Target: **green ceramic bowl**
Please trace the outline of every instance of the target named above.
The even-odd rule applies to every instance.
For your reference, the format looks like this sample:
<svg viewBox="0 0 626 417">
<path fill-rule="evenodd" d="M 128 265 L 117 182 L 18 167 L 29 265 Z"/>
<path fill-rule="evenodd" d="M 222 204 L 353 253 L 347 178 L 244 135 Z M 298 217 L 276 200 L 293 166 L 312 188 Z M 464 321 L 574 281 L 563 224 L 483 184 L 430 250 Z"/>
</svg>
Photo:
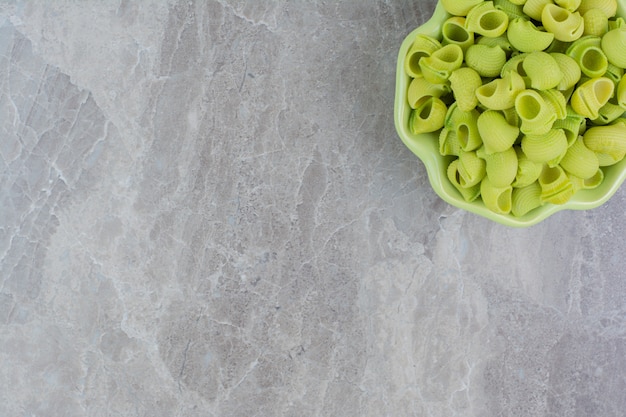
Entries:
<svg viewBox="0 0 626 417">
<path fill-rule="evenodd" d="M 531 226 L 562 210 L 586 210 L 598 207 L 607 201 L 617 190 L 626 178 L 626 158 L 617 164 L 603 168 L 605 176 L 603 183 L 597 188 L 590 190 L 580 190 L 565 204 L 561 205 L 547 204 L 532 211 L 521 217 L 497 214 L 487 209 L 480 199 L 470 203 L 465 201 L 447 178 L 446 171 L 448 165 L 453 158 L 441 156 L 438 149 L 438 133 L 419 134 L 415 135 L 410 132 L 408 121 L 411 109 L 408 104 L 406 95 L 410 80 L 404 71 L 404 60 L 411 44 L 418 33 L 422 33 L 440 39 L 442 24 L 449 16 L 439 1 L 430 20 L 410 33 L 402 43 L 398 56 L 396 78 L 396 92 L 394 110 L 395 125 L 398 133 L 403 142 L 425 165 L 432 188 L 442 199 L 454 206 L 479 215 L 505 225 L 515 227 L 526 227 Z M 618 0 L 618 16 L 626 18 L 626 0 Z"/>
</svg>

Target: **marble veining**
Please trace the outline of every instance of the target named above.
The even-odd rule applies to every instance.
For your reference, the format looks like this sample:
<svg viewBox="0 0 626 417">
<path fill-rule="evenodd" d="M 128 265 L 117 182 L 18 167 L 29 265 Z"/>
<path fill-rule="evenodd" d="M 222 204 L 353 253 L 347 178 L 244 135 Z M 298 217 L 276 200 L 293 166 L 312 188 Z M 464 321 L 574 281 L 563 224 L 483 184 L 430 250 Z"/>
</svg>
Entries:
<svg viewBox="0 0 626 417">
<path fill-rule="evenodd" d="M 619 417 L 626 408 L 626 274 L 623 267 L 626 191 L 620 190 L 605 206 L 586 212 L 562 212 L 527 230 L 510 229 L 448 206 L 431 191 L 424 167 L 397 138 L 392 120 L 396 53 L 406 34 L 429 17 L 436 1 L 355 1 L 147 0 L 26 2 L 19 0 L 0 4 L 0 363 L 0 416 L 464 416 Z"/>
</svg>

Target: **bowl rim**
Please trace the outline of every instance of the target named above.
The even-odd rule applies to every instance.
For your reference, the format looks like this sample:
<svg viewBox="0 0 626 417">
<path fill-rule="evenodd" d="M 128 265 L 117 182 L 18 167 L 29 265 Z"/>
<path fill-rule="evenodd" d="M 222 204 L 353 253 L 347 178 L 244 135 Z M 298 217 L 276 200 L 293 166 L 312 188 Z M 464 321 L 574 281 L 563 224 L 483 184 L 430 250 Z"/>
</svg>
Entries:
<svg viewBox="0 0 626 417">
<path fill-rule="evenodd" d="M 580 190 L 564 205 L 546 204 L 520 217 L 516 217 L 511 214 L 504 215 L 493 212 L 486 208 L 482 201 L 467 202 L 460 195 L 457 190 L 453 188 L 441 171 L 441 160 L 452 159 L 444 157 L 423 145 L 424 141 L 438 138 L 437 132 L 416 135 L 411 133 L 406 124 L 408 103 L 406 99 L 409 77 L 404 71 L 404 60 L 409 48 L 417 34 L 424 34 L 440 38 L 442 22 L 451 16 L 444 9 L 442 4 L 439 0 L 430 19 L 410 32 L 403 41 L 399 50 L 396 68 L 396 82 L 394 106 L 394 123 L 398 134 L 404 145 L 412 151 L 425 166 L 430 184 L 437 195 L 449 204 L 507 226 L 520 228 L 529 227 L 539 223 L 554 214 L 564 210 L 589 210 L 600 206 L 607 202 L 618 190 L 626 178 L 626 158 L 616 164 L 609 167 L 603 167 L 606 176 L 608 170 L 615 179 L 609 183 L 605 180 L 598 188 L 590 190 Z M 617 15 L 626 18 L 626 0 L 617 0 L 618 7 Z M 598 194 L 600 189 L 604 191 L 596 198 L 589 198 Z"/>
</svg>

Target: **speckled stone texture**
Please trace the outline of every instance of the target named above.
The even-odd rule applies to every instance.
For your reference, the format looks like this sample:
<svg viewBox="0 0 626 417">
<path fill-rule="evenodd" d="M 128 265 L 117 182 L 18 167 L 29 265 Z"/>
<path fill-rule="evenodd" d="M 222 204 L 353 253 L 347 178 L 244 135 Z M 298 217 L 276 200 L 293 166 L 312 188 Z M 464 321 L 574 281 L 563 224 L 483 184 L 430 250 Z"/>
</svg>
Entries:
<svg viewBox="0 0 626 417">
<path fill-rule="evenodd" d="M 15 416 L 382 417 L 497 417 L 520 416 L 577 417 L 623 417 L 626 409 L 626 347 L 625 188 L 605 205 L 589 212 L 563 212 L 528 230 L 510 229 L 448 206 L 431 191 L 424 167 L 398 139 L 392 117 L 397 52 L 404 37 L 431 15 L 435 1 L 167 0 L 55 1 L 0 3 L 0 416 Z"/>
</svg>

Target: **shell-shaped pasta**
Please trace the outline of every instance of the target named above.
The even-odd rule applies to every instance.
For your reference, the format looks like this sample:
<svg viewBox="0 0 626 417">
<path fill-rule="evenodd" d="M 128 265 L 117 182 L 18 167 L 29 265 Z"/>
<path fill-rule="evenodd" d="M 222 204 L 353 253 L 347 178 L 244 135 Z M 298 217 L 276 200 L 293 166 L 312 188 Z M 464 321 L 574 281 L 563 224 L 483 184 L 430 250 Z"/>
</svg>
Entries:
<svg viewBox="0 0 626 417">
<path fill-rule="evenodd" d="M 622 77 L 619 82 L 617 88 L 617 94 L 616 96 L 618 104 L 623 108 L 626 109 L 626 77 Z"/>
<path fill-rule="evenodd" d="M 521 92 L 525 90 L 525 85 L 524 80 L 517 72 L 511 71 L 505 74 L 503 78 L 498 78 L 488 83 L 483 85 L 476 90 L 476 96 L 479 102 L 488 109 L 495 110 L 504 110 L 514 106 L 517 95 Z"/>
<path fill-rule="evenodd" d="M 512 207 L 511 212 L 514 216 L 519 217 L 542 205 L 541 195 L 542 191 L 541 187 L 537 181 L 535 181 L 521 188 L 514 188 L 512 192 Z"/>
<path fill-rule="evenodd" d="M 579 137 L 574 143 L 573 145 L 568 148 L 566 153 L 561 160 L 560 164 L 568 173 L 584 179 L 590 178 L 596 173 L 599 168 L 599 162 L 595 152 L 587 148 L 584 143 L 583 138 Z"/>
<path fill-rule="evenodd" d="M 469 31 L 488 37 L 497 37 L 506 32 L 509 21 L 507 14 L 501 10 L 496 9 L 492 1 L 484 1 L 471 9 L 467 15 L 466 22 L 466 26 Z"/>
<path fill-rule="evenodd" d="M 523 60 L 527 57 L 529 53 L 522 53 L 512 57 L 506 62 L 501 71 L 500 76 L 503 77 L 509 72 L 512 71 L 518 73 L 523 79 L 527 88 L 530 88 L 530 79 L 525 72 L 523 65 Z"/>
<path fill-rule="evenodd" d="M 601 36 L 608 32 L 609 28 L 608 18 L 602 10 L 598 9 L 590 9 L 583 15 L 584 24 L 583 36 L 589 35 L 602 37 Z"/>
<path fill-rule="evenodd" d="M 604 106 L 600 108 L 598 118 L 594 119 L 593 122 L 594 125 L 605 125 L 609 124 L 613 122 L 624 115 L 624 108 L 619 105 L 608 102 Z"/>
<path fill-rule="evenodd" d="M 479 196 L 481 187 L 479 183 L 471 187 L 464 187 L 461 183 L 462 178 L 458 170 L 459 166 L 459 159 L 456 159 L 448 165 L 447 171 L 447 175 L 448 179 L 459 192 L 465 201 L 470 202 L 475 201 Z"/>
<path fill-rule="evenodd" d="M 583 16 L 591 9 L 598 9 L 603 11 L 608 18 L 615 16 L 617 9 L 617 0 L 582 0 L 578 10 Z"/>
<path fill-rule="evenodd" d="M 447 12 L 453 15 L 460 16 L 466 16 L 469 11 L 474 7 L 482 2 L 484 0 L 441 0 L 442 5 Z"/>
<path fill-rule="evenodd" d="M 597 153 L 607 155 L 610 159 L 605 158 L 601 162 L 601 166 L 612 165 L 611 161 L 615 163 L 623 159 L 626 152 L 626 123 L 622 119 L 611 125 L 593 127 L 587 130 L 583 136 L 584 144 L 591 150 Z"/>
<path fill-rule="evenodd" d="M 516 111 L 514 107 L 513 107 L 506 109 L 500 111 L 503 115 L 508 124 L 516 126 L 519 126 L 521 122 L 519 116 Z"/>
<path fill-rule="evenodd" d="M 501 10 L 507 14 L 509 20 L 516 18 L 523 18 L 526 16 L 523 12 L 523 6 L 512 2 L 509 0 L 494 0 L 494 6 L 496 9 Z"/>
<path fill-rule="evenodd" d="M 576 60 L 581 69 L 582 73 L 591 78 L 603 76 L 606 72 L 608 68 L 608 60 L 601 46 L 601 40 L 599 37 L 591 36 L 585 36 L 571 44 L 571 45 L 566 52 L 566 54 Z"/>
<path fill-rule="evenodd" d="M 462 150 L 456 134 L 454 130 L 448 129 L 444 127 L 441 131 L 439 135 L 439 153 L 443 156 L 459 156 Z"/>
<path fill-rule="evenodd" d="M 466 52 L 465 61 L 467 66 L 477 71 L 482 77 L 494 77 L 498 75 L 506 61 L 506 54 L 500 47 L 476 44 L 469 47 Z"/>
<path fill-rule="evenodd" d="M 584 180 L 582 188 L 585 189 L 592 189 L 596 188 L 603 182 L 604 176 L 604 172 L 602 169 L 598 169 L 598 170 L 593 176 L 589 178 Z"/>
<path fill-rule="evenodd" d="M 460 46 L 453 44 L 448 44 L 432 53 L 430 56 L 421 58 L 419 64 L 423 75 L 430 83 L 445 83 L 453 71 L 461 67 L 463 60 L 463 52 Z"/>
<path fill-rule="evenodd" d="M 552 127 L 557 118 L 553 108 L 551 104 L 545 102 L 542 96 L 536 90 L 524 90 L 516 96 L 515 104 L 515 108 L 521 120 L 521 125 L 520 129 L 523 133 L 528 134 L 539 135 L 546 134 Z"/>
<path fill-rule="evenodd" d="M 510 213 L 512 206 L 512 188 L 510 185 L 500 186 L 495 185 L 488 177 L 485 177 L 480 184 L 480 191 L 483 202 L 488 209 L 497 214 L 506 214 Z"/>
<path fill-rule="evenodd" d="M 609 63 L 608 66 L 606 73 L 605 72 L 604 77 L 611 79 L 617 88 L 624 75 L 624 69 L 621 68 Z"/>
<path fill-rule="evenodd" d="M 542 189 L 541 198 L 542 203 L 563 204 L 567 202 L 571 198 L 575 191 L 572 183 L 562 167 L 557 165 L 553 167 L 545 166 L 537 181 Z"/>
<path fill-rule="evenodd" d="M 482 145 L 482 139 L 480 136 L 477 125 L 477 120 L 480 114 L 475 109 L 467 112 L 460 109 L 457 103 L 453 103 L 448 110 L 444 124 L 447 129 L 454 131 L 455 134 L 463 151 L 471 151 L 476 149 Z"/>
<path fill-rule="evenodd" d="M 427 133 L 436 131 L 443 128 L 445 116 L 447 112 L 447 108 L 443 101 L 435 97 L 431 97 L 426 100 L 417 108 L 412 111 L 409 117 L 409 123 L 410 129 L 413 134 Z"/>
<path fill-rule="evenodd" d="M 517 155 L 513 147 L 508 148 L 505 151 L 487 154 L 485 148 L 482 147 L 477 150 L 477 155 L 485 160 L 486 164 L 486 175 L 495 186 L 502 187 L 510 185 L 515 179 L 517 172 L 518 162 Z"/>
<path fill-rule="evenodd" d="M 563 8 L 571 12 L 572 12 L 576 11 L 579 7 L 581 3 L 581 0 L 554 0 L 554 3 Z"/>
<path fill-rule="evenodd" d="M 543 8 L 541 20 L 545 29 L 554 34 L 555 39 L 566 42 L 571 42 L 577 40 L 583 35 L 584 27 L 583 17 L 577 12 L 573 13 L 563 8 L 553 4 L 548 4 Z"/>
<path fill-rule="evenodd" d="M 607 57 L 609 62 L 621 68 L 626 68 L 626 50 L 626 27 L 611 30 L 604 35 L 601 42 L 602 48 Z"/>
<path fill-rule="evenodd" d="M 538 163 L 530 160 L 524 153 L 521 148 L 516 146 L 515 149 L 518 159 L 518 167 L 515 179 L 512 184 L 513 187 L 524 187 L 536 181 L 538 178 L 543 168 L 543 163 Z"/>
<path fill-rule="evenodd" d="M 445 84 L 434 84 L 429 82 L 424 78 L 419 77 L 411 80 L 407 93 L 407 99 L 410 107 L 414 109 L 420 106 L 426 100 L 430 97 L 436 97 L 438 98 L 450 92 L 450 87 Z"/>
<path fill-rule="evenodd" d="M 454 71 L 451 75 L 449 79 L 454 97 L 459 108 L 463 111 L 471 111 L 478 105 L 478 99 L 476 96 L 476 91 L 482 84 L 482 80 L 479 74 L 474 69 L 467 67 L 463 67 Z"/>
<path fill-rule="evenodd" d="M 568 148 L 567 140 L 564 132 L 560 129 L 552 129 L 544 135 L 526 135 L 522 137 L 521 146 L 522 150 L 531 161 L 539 163 L 545 163 L 551 166 L 557 165 L 566 152 Z"/>
<path fill-rule="evenodd" d="M 608 26 L 609 24 L 609 31 L 615 29 L 626 27 L 626 22 L 622 17 L 618 17 L 614 19 L 609 19 Z"/>
<path fill-rule="evenodd" d="M 431 55 L 436 50 L 441 48 L 441 43 L 435 38 L 422 34 L 418 34 L 409 49 L 406 56 L 404 66 L 405 72 L 411 77 L 415 78 L 423 76 L 419 63 L 420 59 Z"/>
<path fill-rule="evenodd" d="M 537 21 L 542 21 L 542 11 L 546 5 L 553 4 L 552 0 L 527 0 L 523 8 L 524 13 L 529 16 L 533 19 Z"/>
<path fill-rule="evenodd" d="M 459 158 L 458 171 L 460 175 L 460 185 L 464 188 L 472 187 L 480 183 L 486 174 L 486 165 L 485 160 L 477 156 L 475 151 L 460 153 Z"/>
<path fill-rule="evenodd" d="M 573 58 L 563 53 L 549 53 L 556 62 L 563 76 L 556 88 L 559 90 L 564 91 L 574 87 L 581 77 L 581 71 L 579 66 Z"/>
<path fill-rule="evenodd" d="M 559 91 L 554 89 L 539 91 L 540 96 L 544 99 L 544 101 L 552 107 L 555 113 L 557 120 L 564 119 L 567 115 L 567 102 L 563 94 Z"/>
<path fill-rule="evenodd" d="M 555 129 L 562 129 L 565 134 L 567 139 L 568 147 L 572 145 L 578 137 L 580 135 L 585 132 L 583 128 L 585 124 L 586 120 L 585 118 L 572 111 L 571 110 L 565 118 L 560 120 L 556 120 L 552 127 Z"/>
<path fill-rule="evenodd" d="M 577 88 L 573 93 L 570 102 L 573 109 L 579 114 L 590 119 L 594 119 L 598 118 L 600 108 L 604 106 L 613 95 L 615 87 L 613 83 L 610 79 L 603 77 L 593 78 L 585 82 Z"/>
<path fill-rule="evenodd" d="M 513 19 L 509 24 L 507 35 L 511 45 L 521 52 L 527 52 L 542 51 L 549 47 L 554 39 L 554 34 L 552 33 L 539 30 L 531 21 L 519 18 L 517 19 Z"/>
<path fill-rule="evenodd" d="M 502 152 L 513 146 L 519 134 L 519 128 L 508 124 L 503 115 L 499 111 L 489 110 L 482 113 L 478 118 L 477 124 L 479 132 L 482 138 L 485 149 L 485 153 L 489 155 L 498 152 Z"/>
<path fill-rule="evenodd" d="M 544 52 L 538 51 L 527 54 L 522 64 L 525 72 L 530 80 L 531 87 L 538 90 L 547 90 L 557 87 L 563 78 L 563 74 L 558 64 L 551 54 Z"/>
<path fill-rule="evenodd" d="M 465 18 L 456 16 L 454 16 L 445 21 L 442 26 L 442 32 L 443 44 L 458 44 L 464 52 L 470 45 L 474 44 L 474 33 L 467 30 L 465 26 Z"/>
<path fill-rule="evenodd" d="M 500 35 L 502 36 L 492 38 L 488 37 L 482 36 L 478 39 L 476 43 L 481 45 L 494 46 L 500 47 L 504 51 L 507 56 L 510 56 L 515 50 L 509 41 L 507 35 Z"/>
</svg>

